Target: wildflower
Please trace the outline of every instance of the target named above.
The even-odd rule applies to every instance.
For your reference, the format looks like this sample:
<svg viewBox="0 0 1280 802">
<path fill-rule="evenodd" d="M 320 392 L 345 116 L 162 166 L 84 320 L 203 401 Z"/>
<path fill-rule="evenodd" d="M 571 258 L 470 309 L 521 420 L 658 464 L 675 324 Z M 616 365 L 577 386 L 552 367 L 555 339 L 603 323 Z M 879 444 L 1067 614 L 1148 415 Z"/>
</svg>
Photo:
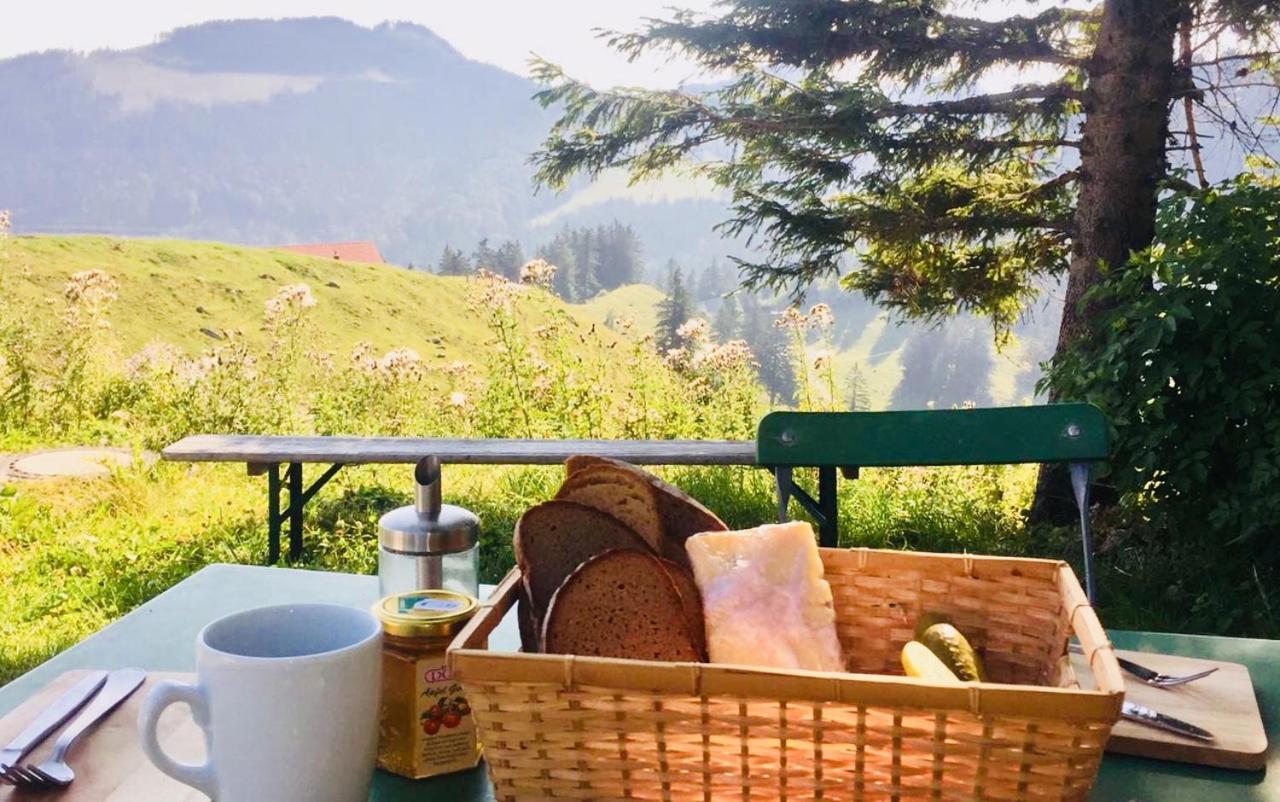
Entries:
<svg viewBox="0 0 1280 802">
<path fill-rule="evenodd" d="M 537 258 L 527 262 L 520 270 L 519 278 L 521 283 L 525 284 L 545 287 L 551 285 L 558 268 L 544 259 Z"/>
<path fill-rule="evenodd" d="M 495 310 L 508 311 L 524 287 L 511 282 L 502 276 L 487 269 L 482 268 L 477 271 L 472 279 L 473 284 L 472 299 L 473 303 L 485 310 Z"/>
<path fill-rule="evenodd" d="M 718 372 L 729 372 L 741 368 L 756 365 L 755 357 L 746 341 L 740 339 L 731 341 L 713 347 L 709 350 L 704 360 L 707 365 Z"/>
<path fill-rule="evenodd" d="M 447 376 L 456 376 L 463 375 L 470 372 L 471 364 L 467 362 L 459 360 L 455 360 L 441 368 L 442 372 Z"/>
<path fill-rule="evenodd" d="M 63 295 L 70 304 L 78 304 L 93 308 L 99 308 L 116 299 L 119 286 L 115 279 L 105 271 L 100 269 L 94 269 L 75 273 L 64 286 Z"/>
<path fill-rule="evenodd" d="M 808 314 L 807 318 L 810 325 L 817 329 L 824 330 L 828 329 L 834 325 L 834 316 L 828 304 L 820 303 L 812 307 Z"/>
<path fill-rule="evenodd" d="M 791 306 L 777 315 L 774 324 L 774 328 L 786 329 L 790 329 L 798 331 L 802 331 L 806 329 L 808 325 L 808 318 L 795 306 Z"/>
<path fill-rule="evenodd" d="M 378 363 L 379 370 L 395 378 L 412 378 L 417 376 L 421 369 L 421 358 L 415 350 L 405 347 L 400 347 L 387 352 Z"/>
<path fill-rule="evenodd" d="M 308 285 L 303 283 L 281 287 L 277 292 L 265 305 L 265 316 L 268 323 L 284 322 L 285 316 L 296 316 L 304 309 L 315 306 L 316 302 Z"/>
<path fill-rule="evenodd" d="M 831 364 L 832 357 L 829 351 L 822 350 L 814 352 L 813 361 L 813 370 L 819 372 L 826 370 Z"/>
<path fill-rule="evenodd" d="M 140 351 L 128 359 L 124 364 L 125 374 L 131 378 L 143 378 L 150 373 L 173 370 L 187 359 L 181 350 L 174 346 L 163 342 L 154 342 L 148 344 Z"/>
<path fill-rule="evenodd" d="M 449 397 L 449 402 L 452 407 L 461 409 L 468 406 L 469 400 L 467 393 L 460 391 L 453 391 Z"/>
<path fill-rule="evenodd" d="M 691 344 L 696 345 L 706 342 L 709 338 L 710 327 L 708 323 L 705 319 L 697 318 L 692 318 L 687 321 L 677 329 L 677 336 L 683 341 Z"/>
<path fill-rule="evenodd" d="M 367 372 L 374 372 L 377 368 L 377 361 L 373 356 L 373 345 L 367 341 L 360 341 L 353 347 L 351 355 L 351 360 L 354 366 L 359 370 Z"/>
</svg>

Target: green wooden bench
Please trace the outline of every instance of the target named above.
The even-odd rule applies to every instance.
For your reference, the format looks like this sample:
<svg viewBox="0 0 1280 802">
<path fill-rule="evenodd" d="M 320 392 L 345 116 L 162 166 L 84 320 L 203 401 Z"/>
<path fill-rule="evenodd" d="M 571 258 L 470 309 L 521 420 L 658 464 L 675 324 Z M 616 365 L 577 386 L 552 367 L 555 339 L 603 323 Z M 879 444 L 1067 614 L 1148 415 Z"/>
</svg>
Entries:
<svg viewBox="0 0 1280 802">
<path fill-rule="evenodd" d="M 1089 494 L 1091 465 L 1109 457 L 1109 426 L 1101 411 L 1093 405 L 1075 403 L 1017 407 L 922 411 L 822 413 L 774 412 L 761 419 L 757 439 L 757 464 L 773 471 L 777 480 L 780 520 L 786 520 L 792 497 L 817 520 L 821 545 L 837 546 L 837 468 L 848 478 L 857 478 L 858 468 L 1029 463 L 1067 463 L 1080 516 L 1086 590 L 1091 601 L 1096 598 L 1092 553 Z M 805 491 L 793 479 L 794 468 L 813 467 L 818 469 L 817 497 Z"/>
</svg>

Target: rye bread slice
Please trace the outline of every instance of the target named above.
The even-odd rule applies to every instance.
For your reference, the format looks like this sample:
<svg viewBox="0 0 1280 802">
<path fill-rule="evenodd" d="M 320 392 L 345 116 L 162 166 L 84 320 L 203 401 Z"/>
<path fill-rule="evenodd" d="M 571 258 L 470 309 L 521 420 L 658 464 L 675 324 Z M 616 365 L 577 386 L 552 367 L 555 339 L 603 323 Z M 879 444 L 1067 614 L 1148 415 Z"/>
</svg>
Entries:
<svg viewBox="0 0 1280 802">
<path fill-rule="evenodd" d="M 701 596 L 693 574 L 682 566 L 668 559 L 660 558 L 680 596 L 689 631 L 702 661 L 706 661 L 706 647 L 705 624 Z"/>
<path fill-rule="evenodd" d="M 571 574 L 555 594 L 547 613 L 542 634 L 543 651 L 548 653 L 664 661 L 700 661 L 701 655 L 688 629 L 683 601 L 661 560 L 649 553 L 631 548 L 606 552 L 587 561 Z"/>
<path fill-rule="evenodd" d="M 662 551 L 664 544 L 664 531 L 654 488 L 642 477 L 612 465 L 599 465 L 586 468 L 569 476 L 557 492 L 555 499 L 575 501 L 600 510 L 616 518 L 629 526 L 646 541 L 655 552 Z"/>
<path fill-rule="evenodd" d="M 628 526 L 612 516 L 592 507 L 572 501 L 554 500 L 529 508 L 517 523 L 514 536 L 515 554 L 531 604 L 533 620 L 539 631 L 551 598 L 564 580 L 580 565 L 588 559 L 611 549 L 626 548 L 649 549 L 645 541 Z"/>
<path fill-rule="evenodd" d="M 648 472 L 628 463 L 610 458 L 580 455 L 568 457 L 565 464 L 569 480 L 575 475 L 596 466 L 609 465 L 643 479 L 654 488 L 666 542 L 658 551 L 663 556 L 690 570 L 691 566 L 683 542 L 697 533 L 712 531 L 728 531 L 728 527 L 720 518 L 699 502 L 677 487 Z"/>
<path fill-rule="evenodd" d="M 517 597 L 516 612 L 518 628 L 521 644 L 521 651 L 527 653 L 536 653 L 540 651 L 540 641 L 538 627 L 532 605 L 529 599 L 527 589 L 522 582 Z"/>
</svg>

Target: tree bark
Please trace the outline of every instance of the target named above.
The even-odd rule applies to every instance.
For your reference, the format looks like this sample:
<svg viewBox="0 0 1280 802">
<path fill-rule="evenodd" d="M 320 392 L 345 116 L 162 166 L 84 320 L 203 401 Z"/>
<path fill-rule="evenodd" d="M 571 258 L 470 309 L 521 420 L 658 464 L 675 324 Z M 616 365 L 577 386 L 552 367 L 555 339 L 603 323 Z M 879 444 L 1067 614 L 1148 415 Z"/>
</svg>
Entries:
<svg viewBox="0 0 1280 802">
<path fill-rule="evenodd" d="M 1181 19 L 1189 10 L 1186 0 L 1105 0 L 1096 48 L 1086 67 L 1087 81 L 1083 104 L 1085 114 L 1081 142 L 1080 191 L 1074 222 L 1073 249 L 1068 273 L 1065 302 L 1055 359 L 1076 344 L 1094 339 L 1093 322 L 1100 308 L 1082 301 L 1087 291 L 1099 282 L 1103 266 L 1123 270 L 1132 252 L 1148 247 L 1154 235 L 1158 183 L 1167 171 L 1166 148 L 1170 104 L 1176 83 L 1174 43 Z M 1065 471 L 1045 468 L 1039 478 L 1032 520 L 1070 520 L 1075 512 Z"/>
</svg>

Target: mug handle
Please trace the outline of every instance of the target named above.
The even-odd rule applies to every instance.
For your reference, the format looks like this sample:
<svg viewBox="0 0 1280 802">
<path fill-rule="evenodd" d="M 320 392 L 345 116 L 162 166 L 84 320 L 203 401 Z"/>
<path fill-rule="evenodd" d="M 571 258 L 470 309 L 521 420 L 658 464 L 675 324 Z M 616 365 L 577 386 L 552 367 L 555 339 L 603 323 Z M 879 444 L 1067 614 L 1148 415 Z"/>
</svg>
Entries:
<svg viewBox="0 0 1280 802">
<path fill-rule="evenodd" d="M 217 798 L 214 766 L 209 758 L 202 764 L 189 764 L 176 762 L 164 751 L 158 740 L 157 727 L 160 716 L 166 708 L 175 703 L 184 703 L 188 705 L 195 723 L 204 731 L 206 744 L 208 744 L 208 710 L 206 697 L 200 686 L 168 680 L 162 680 L 154 686 L 145 699 L 139 715 L 138 723 L 143 751 L 161 772 L 200 791 L 212 799 Z"/>
</svg>

